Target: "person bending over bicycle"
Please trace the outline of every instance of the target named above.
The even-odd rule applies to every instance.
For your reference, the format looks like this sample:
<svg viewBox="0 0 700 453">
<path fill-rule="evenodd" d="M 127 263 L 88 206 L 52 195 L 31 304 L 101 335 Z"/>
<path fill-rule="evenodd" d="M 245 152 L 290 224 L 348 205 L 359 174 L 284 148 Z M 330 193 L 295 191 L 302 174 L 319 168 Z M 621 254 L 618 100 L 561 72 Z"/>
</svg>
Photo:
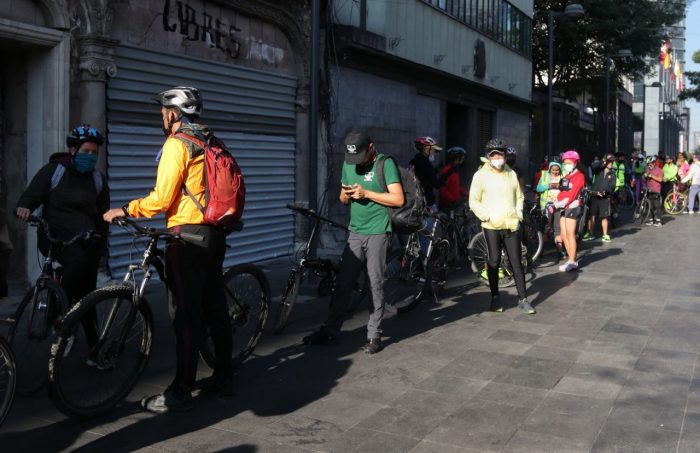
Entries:
<svg viewBox="0 0 700 453">
<path fill-rule="evenodd" d="M 488 249 L 488 258 L 487 271 L 491 296 L 490 310 L 503 313 L 504 308 L 500 299 L 498 286 L 500 259 L 504 248 L 512 266 L 519 299 L 518 305 L 525 313 L 532 314 L 537 313 L 527 300 L 524 272 L 521 261 L 522 246 L 519 231 L 520 223 L 523 219 L 523 209 L 524 197 L 516 173 L 509 167 L 505 165 L 506 144 L 502 139 L 494 138 L 486 144 L 486 155 L 488 160 L 474 175 L 469 192 L 469 207 L 481 222 Z"/>
<path fill-rule="evenodd" d="M 563 272 L 572 271 L 578 269 L 578 262 L 576 261 L 577 245 L 576 240 L 576 226 L 582 209 L 579 195 L 585 184 L 585 178 L 583 174 L 577 167 L 580 161 L 580 157 L 576 151 L 570 150 L 562 153 L 562 158 L 564 174 L 559 186 L 560 192 L 557 197 L 554 207 L 560 210 L 560 230 L 561 236 L 568 258 L 567 262 L 559 266 L 559 270 Z"/>
<path fill-rule="evenodd" d="M 303 343 L 314 345 L 334 343 L 338 341 L 340 330 L 346 315 L 358 274 L 363 270 L 369 281 L 373 306 L 367 326 L 367 342 L 363 349 L 366 354 L 374 354 L 382 350 L 381 335 L 381 326 L 385 304 L 383 287 L 387 250 L 392 229 L 388 207 L 401 207 L 404 203 L 404 195 L 399 171 L 392 159 L 386 159 L 376 151 L 373 143 L 367 133 L 356 131 L 350 131 L 344 140 L 345 152 L 345 162 L 342 168 L 340 202 L 350 206 L 349 236 L 342 257 L 330 311 L 324 325 L 316 332 L 303 338 Z M 377 165 L 380 159 L 385 159 L 383 170 L 385 185 L 377 180 Z"/>
<path fill-rule="evenodd" d="M 448 212 L 456 208 L 457 206 L 465 197 L 466 190 L 461 186 L 460 179 L 459 170 L 463 165 L 466 155 L 466 151 L 460 147 L 453 147 L 447 150 L 447 164 L 440 170 L 440 180 L 444 180 L 444 184 L 439 188 L 438 199 L 438 207 L 441 211 Z"/>
<path fill-rule="evenodd" d="M 41 206 L 41 215 L 49 226 L 51 235 L 60 240 L 66 241 L 83 232 L 94 231 L 100 234 L 101 238 L 96 237 L 89 242 L 79 242 L 62 248 L 56 258 L 64 270 L 61 284 L 69 297 L 71 304 L 77 302 L 89 293 L 95 290 L 100 256 L 106 254 L 106 241 L 109 225 L 102 219 L 102 215 L 109 209 L 110 193 L 105 176 L 95 169 L 100 146 L 103 142 L 103 137 L 99 131 L 86 124 L 74 128 L 66 138 L 68 152 L 55 153 L 50 158 L 50 162 L 39 170 L 18 200 L 15 212 L 18 218 L 26 222 L 32 212 Z M 50 243 L 47 237 L 38 229 L 38 245 L 42 254 L 47 255 Z"/>
<path fill-rule="evenodd" d="M 651 203 L 649 221 L 645 224 L 648 226 L 662 226 L 661 217 L 661 196 L 663 177 L 663 171 L 661 167 L 664 164 L 655 156 L 650 156 L 646 158 L 647 168 L 643 176 L 646 181 L 646 185 L 648 190 L 648 197 Z"/>
<path fill-rule="evenodd" d="M 172 382 L 163 393 L 145 398 L 141 402 L 143 408 L 151 412 L 159 413 L 188 410 L 193 407 L 191 392 L 194 387 L 205 322 L 210 326 L 217 361 L 213 374 L 203 382 L 203 390 L 226 396 L 233 395 L 233 379 L 231 329 L 225 296 L 222 270 L 226 245 L 226 232 L 221 228 L 205 224 L 203 215 L 193 198 L 201 205 L 205 204 L 204 159 L 202 149 L 190 141 L 175 136 L 175 133 L 182 133 L 205 142 L 215 138 L 208 127 L 194 122 L 201 116 L 202 99 L 197 88 L 177 86 L 158 93 L 153 99 L 161 105 L 163 130 L 167 138 L 157 158 L 158 166 L 155 188 L 147 197 L 133 200 L 121 208 L 110 209 L 104 217 L 109 223 L 118 216 L 149 217 L 165 212 L 167 228 L 171 231 L 203 236 L 203 242 L 172 241 L 167 247 L 165 257 L 166 284 L 169 290 L 170 302 L 174 310 L 173 323 L 176 339 L 176 373 Z M 184 186 L 192 195 L 183 194 Z"/>
<path fill-rule="evenodd" d="M 597 167 L 592 167 L 593 175 L 591 188 L 590 213 L 588 221 L 588 230 L 583 237 L 584 241 L 594 240 L 593 233 L 597 217 L 601 219 L 601 223 L 602 235 L 601 240 L 604 242 L 612 242 L 608 233 L 609 219 L 612 213 L 611 208 L 611 197 L 615 188 L 615 175 L 612 170 L 614 159 L 613 154 L 607 154 Z"/>
</svg>

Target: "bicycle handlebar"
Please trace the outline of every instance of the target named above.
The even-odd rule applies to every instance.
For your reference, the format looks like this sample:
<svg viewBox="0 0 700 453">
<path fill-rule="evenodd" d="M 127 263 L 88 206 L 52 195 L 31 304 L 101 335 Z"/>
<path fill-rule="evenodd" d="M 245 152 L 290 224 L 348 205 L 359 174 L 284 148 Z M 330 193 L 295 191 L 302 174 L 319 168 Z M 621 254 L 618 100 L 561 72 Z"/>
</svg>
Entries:
<svg viewBox="0 0 700 453">
<path fill-rule="evenodd" d="M 99 239 L 104 237 L 104 235 L 100 233 L 91 230 L 89 231 L 79 233 L 69 240 L 67 241 L 60 240 L 53 237 L 50 232 L 48 224 L 43 218 L 35 215 L 30 215 L 26 221 L 29 225 L 39 228 L 51 243 L 61 245 L 65 247 L 72 245 L 80 241 L 87 241 L 93 238 Z"/>
<path fill-rule="evenodd" d="M 316 219 L 327 223 L 343 230 L 348 231 L 347 227 L 339 223 L 327 218 L 317 214 L 314 210 L 293 204 L 287 204 L 286 207 L 291 210 L 306 216 L 308 217 L 312 217 Z"/>
<path fill-rule="evenodd" d="M 123 228 L 130 227 L 135 230 L 137 235 L 146 236 L 153 238 L 166 237 L 174 239 L 182 239 L 196 242 L 200 242 L 204 241 L 204 236 L 200 235 L 183 232 L 173 232 L 165 230 L 159 230 L 154 228 L 141 226 L 135 221 L 126 217 L 117 217 L 112 221 Z"/>
</svg>

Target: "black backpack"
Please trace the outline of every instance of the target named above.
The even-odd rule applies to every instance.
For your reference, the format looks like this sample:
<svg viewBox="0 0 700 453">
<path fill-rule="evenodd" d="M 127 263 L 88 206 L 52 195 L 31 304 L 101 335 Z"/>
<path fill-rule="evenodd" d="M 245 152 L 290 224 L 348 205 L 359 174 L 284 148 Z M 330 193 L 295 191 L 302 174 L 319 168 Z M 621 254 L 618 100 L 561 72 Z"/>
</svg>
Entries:
<svg viewBox="0 0 700 453">
<path fill-rule="evenodd" d="M 392 159 L 398 168 L 405 198 L 403 206 L 399 208 L 388 208 L 391 219 L 393 232 L 400 234 L 409 234 L 414 233 L 421 229 L 424 225 L 423 219 L 426 209 L 426 201 L 420 184 L 413 170 L 405 167 L 399 166 L 393 158 L 389 156 L 381 156 L 377 166 L 377 177 L 384 191 L 388 191 L 383 169 L 385 160 Z"/>
</svg>

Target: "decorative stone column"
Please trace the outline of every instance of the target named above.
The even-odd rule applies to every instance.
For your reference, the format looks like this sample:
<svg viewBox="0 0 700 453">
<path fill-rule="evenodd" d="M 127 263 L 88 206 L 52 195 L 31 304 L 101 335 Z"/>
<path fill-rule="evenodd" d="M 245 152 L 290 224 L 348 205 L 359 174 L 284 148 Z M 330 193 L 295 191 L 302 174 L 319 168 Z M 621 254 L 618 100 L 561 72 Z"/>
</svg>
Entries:
<svg viewBox="0 0 700 453">
<path fill-rule="evenodd" d="M 78 37 L 79 50 L 80 88 L 80 121 L 87 123 L 106 134 L 106 85 L 108 78 L 116 76 L 117 68 L 113 58 L 114 49 L 119 41 L 101 35 L 87 34 Z M 98 159 L 98 167 L 101 171 L 106 172 L 106 152 L 101 152 Z"/>
</svg>

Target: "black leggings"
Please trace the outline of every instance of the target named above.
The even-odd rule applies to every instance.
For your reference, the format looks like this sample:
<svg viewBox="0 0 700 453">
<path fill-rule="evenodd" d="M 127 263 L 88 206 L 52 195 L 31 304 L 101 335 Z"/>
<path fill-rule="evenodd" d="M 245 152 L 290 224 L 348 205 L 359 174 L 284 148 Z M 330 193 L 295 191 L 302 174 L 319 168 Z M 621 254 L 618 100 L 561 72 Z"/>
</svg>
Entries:
<svg viewBox="0 0 700 453">
<path fill-rule="evenodd" d="M 488 253 L 488 264 L 487 268 L 489 284 L 492 296 L 499 295 L 499 290 L 498 286 L 499 274 L 498 270 L 501 260 L 501 252 L 504 246 L 509 261 L 512 267 L 519 299 L 526 298 L 526 291 L 524 273 L 521 263 L 522 246 L 519 231 L 514 232 L 507 230 L 494 230 L 483 228 L 484 233 L 487 245 Z"/>
</svg>

